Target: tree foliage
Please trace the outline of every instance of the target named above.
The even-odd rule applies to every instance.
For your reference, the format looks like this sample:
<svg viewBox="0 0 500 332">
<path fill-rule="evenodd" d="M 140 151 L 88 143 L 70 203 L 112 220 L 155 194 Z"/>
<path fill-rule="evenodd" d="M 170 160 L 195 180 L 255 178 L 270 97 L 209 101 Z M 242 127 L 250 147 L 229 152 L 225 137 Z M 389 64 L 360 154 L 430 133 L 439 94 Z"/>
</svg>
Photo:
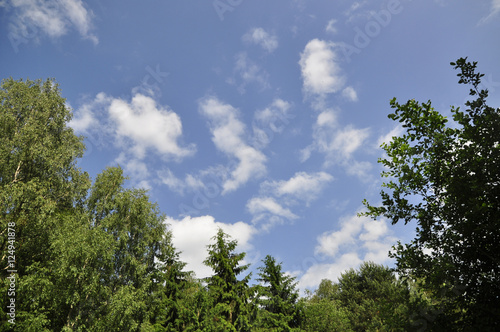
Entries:
<svg viewBox="0 0 500 332">
<path fill-rule="evenodd" d="M 2 235 L 10 227 L 15 229 L 15 263 L 8 263 L 7 237 L 2 236 L 0 246 L 2 253 L 2 278 L 1 291 L 2 317 L 6 317 L 8 277 L 8 267 L 16 269 L 16 325 L 2 321 L 2 329 L 22 331 L 95 331 L 116 330 L 127 331 L 150 330 L 157 317 L 157 299 L 164 290 L 167 271 L 176 265 L 176 253 L 171 243 L 171 236 L 166 230 L 163 216 L 142 190 L 123 188 L 124 179 L 121 168 L 109 168 L 99 175 L 91 187 L 89 176 L 76 167 L 76 160 L 83 152 L 82 138 L 75 136 L 67 124 L 72 116 L 54 80 L 40 81 L 15 81 L 10 79 L 3 82 L 0 92 L 0 224 Z"/>
<path fill-rule="evenodd" d="M 208 246 L 208 258 L 203 262 L 213 270 L 214 274 L 206 279 L 211 303 L 211 308 L 206 317 L 206 325 L 213 331 L 250 331 L 249 310 L 249 300 L 250 296 L 249 283 L 250 275 L 246 275 L 241 280 L 237 279 L 239 275 L 248 269 L 249 265 L 240 265 L 245 256 L 245 253 L 236 253 L 237 241 L 230 240 L 229 236 L 221 229 L 219 229 L 216 236 L 212 239 L 216 242 Z"/>
<path fill-rule="evenodd" d="M 260 307 L 259 326 L 263 328 L 279 331 L 292 331 L 300 326 L 303 314 L 301 306 L 297 303 L 299 298 L 299 294 L 296 288 L 297 283 L 294 277 L 285 274 L 282 270 L 281 264 L 278 264 L 272 256 L 267 255 L 263 261 L 264 265 L 258 269 L 260 270 L 258 281 L 262 284 L 258 288 L 258 299 L 257 303 Z"/>
<path fill-rule="evenodd" d="M 421 285 L 436 299 L 436 310 L 423 313 L 426 323 L 438 330 L 498 330 L 500 322 L 500 252 L 497 247 L 500 242 L 500 187 L 499 183 L 500 139 L 500 110 L 487 105 L 488 90 L 480 89 L 482 74 L 476 72 L 477 63 L 461 58 L 450 64 L 458 70 L 459 84 L 470 85 L 469 95 L 473 99 L 465 103 L 465 109 L 451 107 L 453 123 L 432 108 L 430 101 L 423 103 L 412 100 L 400 105 L 394 98 L 390 105 L 395 111 L 388 117 L 401 123 L 406 133 L 383 145 L 387 157 L 379 160 L 387 169 L 381 174 L 388 179 L 381 194 L 383 206 L 375 207 L 365 202 L 368 209 L 367 214 L 374 217 L 385 216 L 394 224 L 403 219 L 405 224 L 415 222 L 417 226 L 415 239 L 409 244 L 398 244 L 393 252 L 400 273 L 419 280 Z"/>
</svg>

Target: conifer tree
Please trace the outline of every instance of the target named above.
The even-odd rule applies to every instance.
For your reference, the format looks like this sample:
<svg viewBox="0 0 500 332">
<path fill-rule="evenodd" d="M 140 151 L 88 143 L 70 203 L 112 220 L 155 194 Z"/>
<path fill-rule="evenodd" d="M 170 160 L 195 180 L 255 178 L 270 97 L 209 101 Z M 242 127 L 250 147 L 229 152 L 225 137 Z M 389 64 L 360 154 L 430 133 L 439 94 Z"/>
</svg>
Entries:
<svg viewBox="0 0 500 332">
<path fill-rule="evenodd" d="M 206 279 L 210 299 L 211 307 L 204 322 L 205 328 L 211 331 L 250 331 L 251 323 L 249 318 L 250 310 L 249 298 L 250 292 L 248 284 L 250 278 L 250 274 L 238 279 L 239 275 L 248 269 L 249 265 L 240 265 L 245 256 L 245 253 L 236 253 L 237 241 L 232 239 L 220 228 L 213 240 L 216 242 L 208 246 L 208 256 L 204 263 L 213 269 L 213 275 Z"/>
</svg>

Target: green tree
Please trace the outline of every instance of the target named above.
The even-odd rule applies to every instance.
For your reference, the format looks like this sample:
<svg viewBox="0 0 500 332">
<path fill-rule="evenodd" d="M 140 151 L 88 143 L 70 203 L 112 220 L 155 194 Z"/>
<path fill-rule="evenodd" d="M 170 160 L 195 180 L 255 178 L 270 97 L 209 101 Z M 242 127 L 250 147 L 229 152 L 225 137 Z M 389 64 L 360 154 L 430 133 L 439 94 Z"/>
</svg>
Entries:
<svg viewBox="0 0 500 332">
<path fill-rule="evenodd" d="M 9 241 L 5 235 L 0 238 L 2 261 L 0 296 L 2 320 L 1 330 L 32 331 L 153 331 L 153 325 L 163 317 L 174 321 L 179 314 L 167 315 L 170 309 L 163 307 L 162 298 L 176 298 L 182 278 L 182 267 L 161 213 L 156 204 L 151 203 L 144 190 L 124 189 L 123 171 L 118 167 L 107 169 L 99 175 L 92 186 L 89 177 L 76 167 L 76 160 L 83 152 L 82 138 L 75 136 L 67 124 L 72 116 L 54 80 L 40 81 L 15 81 L 11 79 L 4 81 L 0 90 L 0 228 L 1 234 L 13 233 L 9 228 L 15 229 L 15 241 Z M 5 322 L 9 284 L 7 269 L 16 269 L 16 325 Z M 15 251 L 15 262 L 9 262 L 10 251 Z"/>
<path fill-rule="evenodd" d="M 348 313 L 353 331 L 407 331 L 410 323 L 409 314 L 410 293 L 406 284 L 398 281 L 394 273 L 387 267 L 369 262 L 365 262 L 360 266 L 359 270 L 350 269 L 341 274 L 338 284 L 339 290 L 336 297 Z"/>
<path fill-rule="evenodd" d="M 287 275 L 282 271 L 281 262 L 279 265 L 274 258 L 268 254 L 263 261 L 264 266 L 258 268 L 260 271 L 258 281 L 262 284 L 258 288 L 258 304 L 260 308 L 259 326 L 263 328 L 270 329 L 274 331 L 291 331 L 300 326 L 303 313 L 299 304 L 297 303 L 299 296 L 298 290 L 295 289 L 297 284 L 296 278 Z"/>
<path fill-rule="evenodd" d="M 303 330 L 313 332 L 345 332 L 352 331 L 350 322 L 347 310 L 343 307 L 338 299 L 339 286 L 328 279 L 323 279 L 318 287 L 313 294 L 309 294 L 306 299 L 302 299 L 304 310 L 304 318 L 301 326 Z"/>
<path fill-rule="evenodd" d="M 208 246 L 208 257 L 204 262 L 207 266 L 211 267 L 214 273 L 211 277 L 206 278 L 211 303 L 209 311 L 204 322 L 204 327 L 211 331 L 250 331 L 250 310 L 249 306 L 250 290 L 248 284 L 251 274 L 244 276 L 241 280 L 237 279 L 239 275 L 248 269 L 249 265 L 240 265 L 245 256 L 245 253 L 236 253 L 237 240 L 230 240 L 229 236 L 220 229 L 219 229 L 216 236 L 212 239 L 216 242 Z"/>
<path fill-rule="evenodd" d="M 13 327 L 4 321 L 7 302 L 7 279 L 9 266 L 17 270 L 16 295 L 16 319 L 17 323 L 28 322 L 25 329 L 16 324 L 20 331 L 41 331 L 51 326 L 55 312 L 53 303 L 59 300 L 49 290 L 54 288 L 53 281 L 43 279 L 43 275 L 50 272 L 50 259 L 54 256 L 52 252 L 53 241 L 61 224 L 78 220 L 73 215 L 76 210 L 82 206 L 90 181 L 87 174 L 81 172 L 76 166 L 76 159 L 82 156 L 84 148 L 81 138 L 76 137 L 66 124 L 71 118 L 71 113 L 60 94 L 59 86 L 53 80 L 39 81 L 5 79 L 2 83 L 0 90 L 0 233 L 0 244 L 2 269 L 0 273 L 2 282 L 0 287 L 2 326 L 7 330 Z M 8 242 L 8 228 L 14 229 L 15 241 Z M 15 263 L 8 264 L 8 256 L 15 256 Z M 8 245 L 11 245 L 13 255 L 9 255 Z M 41 277 L 33 281 L 35 272 Z"/>
<path fill-rule="evenodd" d="M 500 111 L 487 105 L 488 91 L 480 88 L 482 74 L 476 72 L 477 63 L 461 58 L 450 64 L 458 70 L 459 84 L 466 84 L 470 86 L 469 94 L 473 100 L 467 101 L 464 109 L 451 107 L 453 123 L 449 124 L 448 119 L 431 107 L 431 102 L 419 103 L 412 99 L 401 105 L 394 98 L 390 103 L 395 112 L 388 117 L 401 123 L 407 132 L 382 146 L 388 157 L 378 160 L 388 169 L 381 174 L 390 180 L 384 184 L 385 189 L 381 192 L 383 206 L 375 207 L 364 201 L 369 211 L 365 214 L 375 217 L 385 216 L 394 224 L 402 220 L 406 223 L 416 222 L 416 239 L 408 244 L 398 244 L 393 252 L 399 273 L 415 277 L 437 300 L 437 311 L 421 313 L 424 322 L 436 330 L 464 330 L 491 331 L 500 329 L 500 252 L 497 247 L 500 242 L 500 187 L 499 183 L 500 137 Z"/>
</svg>

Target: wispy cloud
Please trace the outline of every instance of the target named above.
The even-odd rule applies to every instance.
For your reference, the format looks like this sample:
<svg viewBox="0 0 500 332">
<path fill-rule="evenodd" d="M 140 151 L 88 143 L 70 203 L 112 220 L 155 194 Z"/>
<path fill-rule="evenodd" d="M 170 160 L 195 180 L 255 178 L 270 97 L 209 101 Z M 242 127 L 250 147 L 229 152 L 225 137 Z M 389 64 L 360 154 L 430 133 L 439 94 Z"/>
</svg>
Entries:
<svg viewBox="0 0 500 332">
<path fill-rule="evenodd" d="M 277 49 L 278 45 L 278 39 L 276 35 L 268 33 L 262 28 L 253 28 L 242 37 L 243 40 L 248 43 L 252 43 L 258 45 L 262 48 L 269 53 L 273 52 Z"/>
<path fill-rule="evenodd" d="M 41 31 L 51 38 L 55 39 L 67 34 L 71 28 L 75 28 L 83 38 L 91 41 L 96 45 L 99 39 L 91 32 L 93 28 L 92 21 L 93 13 L 85 7 L 83 1 L 79 0 L 54 0 L 50 1 L 32 0 L 17 0 L 11 2 L 9 7 L 13 9 L 13 13 L 9 27 L 11 34 L 20 38 L 32 34 L 37 31 Z"/>
<path fill-rule="evenodd" d="M 333 19 L 329 20 L 325 29 L 325 31 L 332 34 L 336 34 L 338 31 L 336 27 L 335 26 L 337 22 L 337 20 L 336 19 Z"/>
<path fill-rule="evenodd" d="M 239 163 L 231 172 L 231 177 L 223 183 L 223 194 L 236 190 L 247 182 L 252 178 L 257 178 L 264 175 L 266 171 L 265 165 L 267 158 L 262 152 L 247 144 L 245 137 L 246 128 L 243 122 L 239 120 L 239 115 L 237 109 L 228 104 L 226 104 L 214 97 L 210 97 L 202 100 L 199 105 L 201 113 L 209 119 L 212 136 L 212 140 L 217 148 L 231 158 L 236 158 Z"/>
<path fill-rule="evenodd" d="M 491 7 L 490 14 L 482 18 L 479 22 L 479 24 L 484 24 L 488 22 L 500 13 L 500 0 L 491 0 Z"/>
<path fill-rule="evenodd" d="M 342 96 L 349 100 L 354 102 L 358 101 L 358 98 L 357 93 L 354 89 L 353 87 L 349 86 L 345 88 L 344 88 L 342 92 Z"/>
</svg>

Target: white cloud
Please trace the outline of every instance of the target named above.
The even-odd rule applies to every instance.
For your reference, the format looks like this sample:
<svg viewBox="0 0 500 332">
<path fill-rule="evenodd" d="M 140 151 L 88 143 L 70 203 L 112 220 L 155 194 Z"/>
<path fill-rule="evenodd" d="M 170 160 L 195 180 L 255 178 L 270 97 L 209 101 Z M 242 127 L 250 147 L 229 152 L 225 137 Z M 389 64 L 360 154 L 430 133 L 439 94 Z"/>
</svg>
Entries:
<svg viewBox="0 0 500 332">
<path fill-rule="evenodd" d="M 356 268 L 364 261 L 372 261 L 378 264 L 386 264 L 390 262 L 388 253 L 397 240 L 392 234 L 385 219 L 382 219 L 377 221 L 367 217 L 359 217 L 355 215 L 340 219 L 340 229 L 326 232 L 320 235 L 317 239 L 317 244 L 314 255 L 314 259 L 309 260 L 313 263 L 305 267 L 305 271 L 300 278 L 299 286 L 302 288 L 315 287 L 320 283 L 321 279 L 327 278 L 334 281 L 346 270 L 350 268 Z"/>
<path fill-rule="evenodd" d="M 310 94 L 323 95 L 337 92 L 344 86 L 346 79 L 341 74 L 341 69 L 337 61 L 337 55 L 332 47 L 334 45 L 318 39 L 313 39 L 306 45 L 299 62 L 301 67 L 303 82 L 303 87 L 306 94 Z"/>
<path fill-rule="evenodd" d="M 332 141 L 328 142 L 323 142 L 322 146 L 323 146 L 325 152 L 330 152 L 334 151 L 340 153 L 342 157 L 346 158 L 350 158 L 355 151 L 362 145 L 369 135 L 369 131 L 367 128 L 361 129 L 356 129 L 350 125 L 338 131 L 337 131 Z"/>
<path fill-rule="evenodd" d="M 51 1 L 33 0 L 16 0 L 11 2 L 11 6 L 15 9 L 10 26 L 10 33 L 14 37 L 20 38 L 35 33 L 39 30 L 43 32 L 52 38 L 58 38 L 67 34 L 71 27 L 75 27 L 83 38 L 91 40 L 94 44 L 98 44 L 98 39 L 95 35 L 91 33 L 92 27 L 92 12 L 86 9 L 82 0 L 55 0 Z"/>
<path fill-rule="evenodd" d="M 351 86 L 347 86 L 349 87 L 344 88 L 342 92 L 343 97 L 347 98 L 349 100 L 354 102 L 358 100 L 357 92 Z"/>
<path fill-rule="evenodd" d="M 298 287 L 302 290 L 307 289 L 317 288 L 322 279 L 329 279 L 336 282 L 342 273 L 349 269 L 358 267 L 363 261 L 363 260 L 359 258 L 358 254 L 354 252 L 350 252 L 342 255 L 333 263 L 314 264 L 298 279 L 299 281 Z"/>
<path fill-rule="evenodd" d="M 253 128 L 253 133 L 252 146 L 258 149 L 261 149 L 268 145 L 273 138 L 275 134 L 282 133 L 286 126 L 294 116 L 289 113 L 291 104 L 277 97 L 269 106 L 264 109 L 256 111 L 254 115 Z"/>
<path fill-rule="evenodd" d="M 147 189 L 151 188 L 149 181 L 151 173 L 144 160 L 148 156 L 147 152 L 152 151 L 167 160 L 174 160 L 178 161 L 195 153 L 196 149 L 194 145 L 182 146 L 179 142 L 182 135 L 182 126 L 180 118 L 177 114 L 165 106 L 158 105 L 153 98 L 136 93 L 130 102 L 108 96 L 104 93 L 99 93 L 93 100 L 87 101 L 76 110 L 73 119 L 69 124 L 77 133 L 86 135 L 87 153 L 91 153 L 93 149 L 108 147 L 112 144 L 120 149 L 119 155 L 115 160 L 133 180 L 135 184 Z"/>
<path fill-rule="evenodd" d="M 256 232 L 254 227 L 243 222 L 237 222 L 232 224 L 228 224 L 216 221 L 212 216 L 203 216 L 199 217 L 186 217 L 182 220 L 178 220 L 168 217 L 165 222 L 169 225 L 168 229 L 172 231 L 173 237 L 173 243 L 176 249 L 180 251 L 180 260 L 187 263 L 185 270 L 195 272 L 197 278 L 209 277 L 213 273 L 211 269 L 202 263 L 207 257 L 207 245 L 213 243 L 212 239 L 216 234 L 219 228 L 232 237 L 232 239 L 238 241 L 237 252 L 243 252 L 252 249 L 251 241 Z"/>
<path fill-rule="evenodd" d="M 287 220 L 291 221 L 300 217 L 292 212 L 290 208 L 298 203 L 298 201 L 303 201 L 308 205 L 319 196 L 321 192 L 328 183 L 334 180 L 330 174 L 323 172 L 312 173 L 298 172 L 289 180 L 275 181 L 266 181 L 261 184 L 260 196 L 255 197 L 249 200 L 246 205 L 247 209 L 253 216 L 252 223 L 261 223 L 262 229 L 268 230 L 273 226 L 277 224 L 282 224 Z"/>
<path fill-rule="evenodd" d="M 273 131 L 277 132 L 281 132 L 283 128 L 277 127 L 275 121 L 280 120 L 283 122 L 287 121 L 288 115 L 288 111 L 291 107 L 290 103 L 287 102 L 277 97 L 271 104 L 271 105 L 264 109 L 256 111 L 254 116 L 256 120 L 265 125 L 270 126 Z"/>
<path fill-rule="evenodd" d="M 392 140 L 392 138 L 396 136 L 396 137 L 401 136 L 404 132 L 404 128 L 399 124 L 398 124 L 388 133 L 385 135 L 379 137 L 377 141 L 377 148 L 378 148 L 384 143 L 385 143 L 389 144 Z"/>
<path fill-rule="evenodd" d="M 237 189 L 251 179 L 260 177 L 264 175 L 266 171 L 265 165 L 267 158 L 263 153 L 247 144 L 244 139 L 246 127 L 238 118 L 238 111 L 230 105 L 224 103 L 213 97 L 209 97 L 201 101 L 199 105 L 201 113 L 207 117 L 210 121 L 211 125 L 212 140 L 217 148 L 229 156 L 235 158 L 239 161 L 238 165 L 231 171 L 231 176 L 223 184 L 223 194 Z"/>
<path fill-rule="evenodd" d="M 337 20 L 336 19 L 332 19 L 330 20 L 329 20 L 325 29 L 325 31 L 329 33 L 336 34 L 338 31 L 335 25 L 337 22 Z"/>
<path fill-rule="evenodd" d="M 159 179 L 159 182 L 167 186 L 171 190 L 180 194 L 183 195 L 185 194 L 186 190 L 197 190 L 205 187 L 204 183 L 199 176 L 194 176 L 191 174 L 187 174 L 183 180 L 175 176 L 171 170 L 167 168 L 157 172 L 157 175 Z"/>
<path fill-rule="evenodd" d="M 238 87 L 238 91 L 243 94 L 246 90 L 246 86 L 251 83 L 255 83 L 259 85 L 262 89 L 266 89 L 270 87 L 268 80 L 269 74 L 258 65 L 248 58 L 247 54 L 244 52 L 240 52 L 242 53 L 237 54 L 236 59 L 234 70 L 241 77 L 242 83 Z M 230 83 L 234 83 L 233 80 L 229 80 Z"/>
<path fill-rule="evenodd" d="M 326 185 L 333 180 L 333 176 L 324 172 L 311 173 L 301 172 L 297 172 L 293 177 L 286 181 L 278 181 L 266 182 L 262 184 L 262 187 L 274 193 L 278 197 L 286 195 L 305 201 L 308 205 L 313 200 L 317 198 Z"/>
<path fill-rule="evenodd" d="M 73 112 L 73 116 L 72 120 L 67 124 L 73 128 L 76 133 L 83 134 L 87 134 L 91 129 L 99 126 L 99 123 L 95 116 L 93 111 L 97 108 L 99 108 L 103 105 L 108 103 L 108 97 L 103 93 L 99 93 L 94 100 L 87 103 L 83 105 L 75 111 Z"/>
<path fill-rule="evenodd" d="M 288 219 L 295 219 L 299 217 L 294 214 L 288 209 L 283 207 L 278 203 L 271 197 L 255 197 L 248 201 L 247 208 L 251 214 L 258 216 L 253 221 L 257 221 L 263 218 L 265 214 L 269 214 L 274 215 Z"/>
<path fill-rule="evenodd" d="M 126 146 L 130 146 L 130 150 L 136 158 L 140 159 L 144 158 L 147 150 L 152 149 L 162 156 L 179 160 L 195 153 L 195 148 L 193 144 L 186 147 L 180 146 L 178 142 L 182 134 L 182 124 L 179 116 L 167 107 L 163 107 L 157 104 L 153 98 L 140 94 L 136 94 L 129 103 L 121 99 L 112 99 L 108 110 L 110 118 L 116 125 L 115 130 L 116 136 L 119 141 Z"/>
<path fill-rule="evenodd" d="M 336 115 L 334 111 L 332 110 L 325 110 L 319 114 L 317 118 L 316 125 L 320 127 L 327 127 L 334 128 L 336 125 Z"/>
<path fill-rule="evenodd" d="M 260 46 L 265 50 L 271 54 L 278 46 L 278 40 L 276 35 L 272 35 L 267 32 L 262 28 L 252 28 L 248 33 L 243 36 L 243 40 L 250 43 L 256 44 Z"/>
<path fill-rule="evenodd" d="M 486 16 L 480 20 L 479 24 L 484 24 L 491 20 L 492 19 L 500 13 L 500 0 L 491 0 L 491 7 L 490 14 L 487 16 Z"/>
</svg>

